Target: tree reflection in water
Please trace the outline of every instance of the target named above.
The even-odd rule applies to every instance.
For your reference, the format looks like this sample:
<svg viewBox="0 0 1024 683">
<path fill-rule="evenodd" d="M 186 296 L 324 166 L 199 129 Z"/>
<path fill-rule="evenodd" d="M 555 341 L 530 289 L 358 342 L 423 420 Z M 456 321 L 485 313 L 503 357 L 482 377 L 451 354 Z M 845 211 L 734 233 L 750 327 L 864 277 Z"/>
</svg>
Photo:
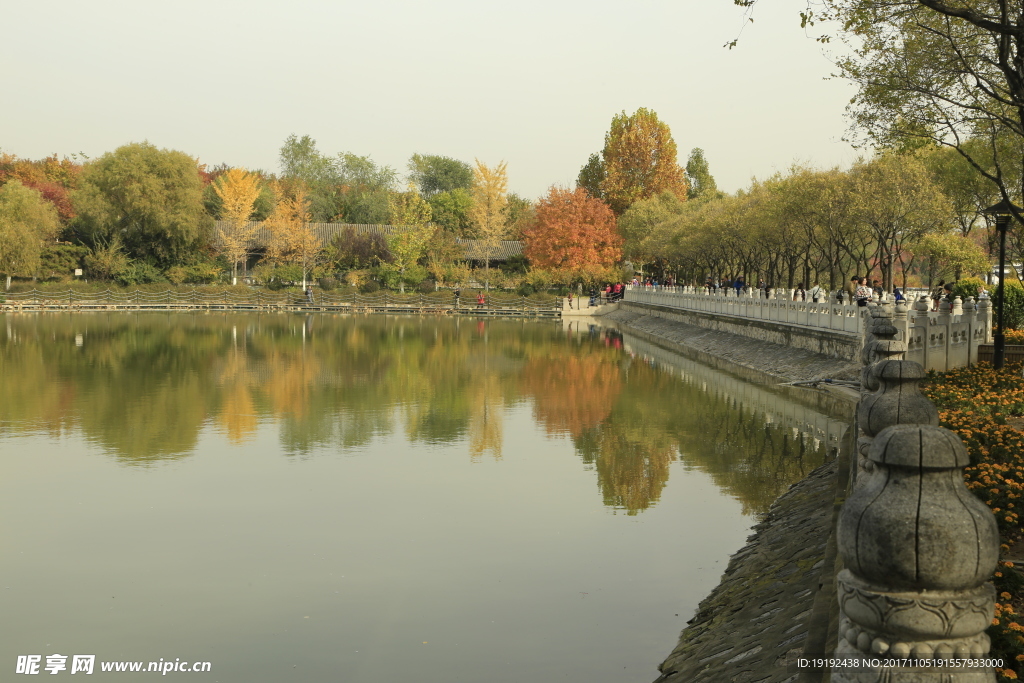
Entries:
<svg viewBox="0 0 1024 683">
<path fill-rule="evenodd" d="M 531 405 L 535 421 L 552 437 L 568 437 L 585 464 L 594 467 L 604 504 L 634 515 L 656 503 L 668 480 L 672 461 L 702 470 L 743 503 L 746 513 L 763 513 L 774 498 L 829 457 L 829 445 L 773 420 L 771 413 L 715 391 L 714 382 L 685 381 L 654 363 L 641 362 L 625 351 L 622 336 L 610 331 L 567 332 L 544 322 L 370 316 L 344 317 L 184 313 L 176 314 L 94 314 L 6 317 L 6 334 L 0 336 L 0 436 L 39 431 L 55 436 L 76 431 L 129 465 L 143 465 L 192 454 L 203 428 L 211 424 L 233 444 L 244 447 L 267 421 L 279 422 L 283 452 L 304 457 L 326 447 L 335 451 L 365 446 L 380 436 L 401 430 L 409 441 L 467 448 L 470 459 L 503 458 L 505 415 L 518 404 Z"/>
</svg>

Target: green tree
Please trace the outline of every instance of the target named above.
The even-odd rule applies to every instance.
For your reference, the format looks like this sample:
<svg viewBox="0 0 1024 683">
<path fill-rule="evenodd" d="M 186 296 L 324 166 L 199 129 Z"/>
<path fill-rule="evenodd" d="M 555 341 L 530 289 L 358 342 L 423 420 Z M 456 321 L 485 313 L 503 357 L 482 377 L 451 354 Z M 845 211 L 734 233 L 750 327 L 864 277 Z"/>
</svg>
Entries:
<svg viewBox="0 0 1024 683">
<path fill-rule="evenodd" d="M 51 203 L 45 200 L 40 192 L 24 186 L 19 180 L 12 180 L 0 187 L 0 271 L 6 274 L 6 289 L 10 289 L 12 275 L 36 275 L 40 265 L 40 257 L 45 242 L 54 239 L 60 228 L 57 212 Z"/>
<path fill-rule="evenodd" d="M 506 197 L 506 204 L 503 210 L 506 220 L 506 235 L 508 239 L 521 240 L 526 231 L 534 224 L 536 217 L 534 203 L 510 191 Z"/>
<path fill-rule="evenodd" d="M 342 203 L 337 170 L 332 159 L 324 155 L 317 149 L 316 141 L 306 134 L 300 138 L 293 133 L 285 141 L 280 150 L 281 179 L 286 182 L 300 181 L 308 193 L 310 214 L 313 221 L 324 222 L 335 220 L 342 212 Z"/>
<path fill-rule="evenodd" d="M 408 165 L 410 173 L 409 180 L 418 186 L 420 193 L 428 199 L 439 193 L 448 193 L 458 189 L 468 190 L 472 187 L 473 179 L 472 167 L 468 163 L 445 156 L 413 154 Z"/>
<path fill-rule="evenodd" d="M 204 211 L 202 182 L 196 161 L 183 152 L 157 148 L 149 143 L 131 143 L 86 164 L 82 173 L 79 189 L 71 194 L 78 216 L 78 224 L 87 241 L 96 248 L 117 237 L 131 258 L 150 261 L 162 268 L 187 262 L 212 235 L 213 219 Z"/>
<path fill-rule="evenodd" d="M 897 256 L 925 234 L 939 232 L 951 225 L 952 217 L 948 200 L 934 184 L 923 164 L 915 157 L 903 155 L 885 154 L 870 161 L 858 163 L 851 172 L 856 200 L 854 211 L 857 219 L 869 228 L 875 240 L 877 262 L 883 278 L 883 286 L 888 292 L 893 284 L 893 266 L 897 260 Z"/>
<path fill-rule="evenodd" d="M 456 188 L 450 191 L 438 192 L 429 197 L 428 201 L 431 208 L 433 222 L 449 232 L 459 237 L 471 238 L 476 236 L 475 229 L 469 215 L 473 202 L 470 191 L 462 188 Z"/>
<path fill-rule="evenodd" d="M 688 183 L 688 198 L 694 200 L 705 200 L 714 198 L 719 195 L 716 182 L 710 172 L 708 163 L 701 148 L 694 148 L 691 152 L 686 163 L 685 172 Z"/>
<path fill-rule="evenodd" d="M 860 87 L 849 109 L 854 125 L 876 144 L 886 145 L 900 139 L 921 138 L 956 149 L 976 171 L 996 185 L 1001 198 L 1020 201 L 1021 194 L 1019 165 L 1024 144 L 1024 42 L 1021 37 L 1019 0 L 986 0 L 982 2 L 951 2 L 943 0 L 828 0 L 825 6 L 828 16 L 839 20 L 845 28 L 844 36 L 851 47 L 850 55 L 839 60 L 840 73 Z M 984 144 L 970 145 L 970 141 L 980 138 Z"/>
<path fill-rule="evenodd" d="M 987 273 L 990 268 L 990 262 L 987 254 L 976 242 L 957 232 L 941 232 L 925 235 L 912 247 L 915 252 L 929 259 L 929 273 L 932 279 L 938 277 L 945 278 L 951 276 L 953 280 L 959 280 L 964 273 L 977 274 Z"/>
<path fill-rule="evenodd" d="M 687 204 L 670 191 L 664 191 L 652 197 L 635 202 L 618 218 L 618 229 L 624 239 L 623 250 L 624 256 L 633 263 L 634 267 L 643 270 L 643 266 L 653 262 L 661 250 L 653 248 L 655 243 L 651 238 L 666 229 L 671 230 L 672 224 L 687 208 Z"/>
<path fill-rule="evenodd" d="M 392 280 L 396 279 L 403 294 L 407 272 L 411 270 L 424 255 L 427 246 L 436 229 L 430 226 L 423 225 L 392 233 L 386 237 L 388 247 L 392 261 L 381 260 L 380 266 L 387 279 Z M 387 278 L 388 272 L 397 277 Z"/>
<path fill-rule="evenodd" d="M 605 178 L 601 185 L 604 198 L 617 215 L 621 215 L 632 203 L 668 190 L 684 201 L 687 196 L 687 187 L 684 171 L 678 164 L 676 145 L 667 124 L 660 121 L 655 112 L 641 107 L 632 116 L 623 112 L 613 118 L 609 132 L 605 135 L 605 144 L 602 154 L 605 173 Z"/>
<path fill-rule="evenodd" d="M 577 186 L 585 189 L 590 196 L 599 199 L 604 199 L 603 185 L 606 179 L 606 172 L 603 158 L 600 154 L 596 153 L 590 155 L 587 162 L 582 168 L 577 179 Z"/>
<path fill-rule="evenodd" d="M 404 293 L 406 272 L 423 257 L 428 242 L 436 230 L 427 225 L 431 219 L 431 207 L 421 196 L 415 185 L 410 184 L 408 192 L 392 195 L 391 204 L 392 223 L 407 229 L 387 237 L 388 246 L 393 260 L 389 263 L 382 261 L 381 266 L 385 272 L 390 271 L 397 273 L 400 291 Z"/>
<path fill-rule="evenodd" d="M 385 224 L 389 222 L 389 199 L 397 178 L 396 172 L 388 166 L 379 166 L 369 157 L 343 152 L 332 158 L 324 155 L 317 149 L 315 140 L 306 135 L 301 138 L 291 134 L 286 140 L 280 151 L 282 181 L 300 181 L 308 192 L 310 217 L 313 222 L 343 221 L 358 224 Z"/>
<path fill-rule="evenodd" d="M 389 166 L 377 166 L 369 156 L 360 156 L 346 152 L 339 154 L 334 162 L 339 186 L 343 217 L 346 222 L 357 224 L 387 224 L 390 220 L 390 198 L 395 188 L 397 173 Z"/>
</svg>

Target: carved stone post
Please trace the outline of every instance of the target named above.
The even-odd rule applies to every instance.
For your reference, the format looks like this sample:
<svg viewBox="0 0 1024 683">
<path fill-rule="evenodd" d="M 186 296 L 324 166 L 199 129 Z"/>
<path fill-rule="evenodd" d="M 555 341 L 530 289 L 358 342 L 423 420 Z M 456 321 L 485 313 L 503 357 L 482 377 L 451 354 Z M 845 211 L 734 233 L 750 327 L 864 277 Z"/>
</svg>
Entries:
<svg viewBox="0 0 1024 683">
<path fill-rule="evenodd" d="M 978 313 L 978 324 L 984 328 L 984 340 L 982 343 L 993 343 L 992 320 L 992 310 L 991 301 L 986 292 L 979 296 L 977 305 Z"/>
<path fill-rule="evenodd" d="M 901 341 L 909 348 L 910 332 L 909 309 L 906 301 L 902 300 L 895 303 L 893 319 L 893 325 L 897 330 L 896 340 Z M 905 350 L 903 355 L 898 359 L 905 359 Z"/>
<path fill-rule="evenodd" d="M 979 658 L 988 653 L 990 643 L 984 633 L 994 614 L 994 590 L 988 581 L 998 558 L 998 533 L 992 512 L 965 488 L 962 469 L 970 463 L 965 448 L 956 434 L 939 427 L 936 407 L 917 390 L 925 374 L 923 367 L 914 361 L 882 360 L 866 369 L 878 390 L 863 395 L 857 410 L 861 433 L 856 484 L 841 513 L 838 525 L 838 548 L 845 568 L 837 577 L 840 620 L 837 656 L 878 658 L 879 665 L 832 669 L 833 683 L 988 683 L 995 680 L 993 670 L 980 668 L 912 669 L 884 666 L 884 657 L 922 660 Z M 895 337 L 881 324 L 876 327 L 875 354 L 896 354 L 904 343 L 883 336 Z"/>
<path fill-rule="evenodd" d="M 884 666 L 884 657 L 923 660 L 922 665 L 934 665 L 934 660 L 984 658 L 991 645 L 985 631 L 994 616 L 994 588 L 987 582 L 997 562 L 998 533 L 992 512 L 966 489 L 961 470 L 970 463 L 964 445 L 953 432 L 930 425 L 896 425 L 879 432 L 870 448 L 871 473 L 845 503 L 838 525 L 838 548 L 846 567 L 837 577 L 840 618 L 838 656 L 881 657 L 881 663 L 847 671 L 843 667 L 832 670 L 834 683 L 891 682 L 978 683 L 996 681 L 992 668 L 903 669 L 897 666 Z"/>
</svg>

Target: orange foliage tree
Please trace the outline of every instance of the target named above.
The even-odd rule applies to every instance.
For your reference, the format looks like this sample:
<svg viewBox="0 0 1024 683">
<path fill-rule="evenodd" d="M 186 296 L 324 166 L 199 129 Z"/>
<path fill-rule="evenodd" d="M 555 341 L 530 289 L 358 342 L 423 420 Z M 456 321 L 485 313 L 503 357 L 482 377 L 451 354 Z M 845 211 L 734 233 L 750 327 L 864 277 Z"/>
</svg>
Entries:
<svg viewBox="0 0 1024 683">
<path fill-rule="evenodd" d="M 622 113 L 613 118 L 610 130 L 606 135 L 603 152 L 604 176 L 601 186 L 604 198 L 619 216 L 633 203 L 668 190 L 685 202 L 688 195 L 684 169 L 678 163 L 676 146 L 668 125 L 660 121 L 655 112 L 641 107 L 632 115 Z"/>
<path fill-rule="evenodd" d="M 536 212 L 536 221 L 533 228 L 524 231 L 526 256 L 535 267 L 569 269 L 608 268 L 621 261 L 623 240 L 617 231 L 615 215 L 607 204 L 588 195 L 585 189 L 578 187 L 573 190 L 552 186 L 547 196 L 538 201 Z"/>
</svg>

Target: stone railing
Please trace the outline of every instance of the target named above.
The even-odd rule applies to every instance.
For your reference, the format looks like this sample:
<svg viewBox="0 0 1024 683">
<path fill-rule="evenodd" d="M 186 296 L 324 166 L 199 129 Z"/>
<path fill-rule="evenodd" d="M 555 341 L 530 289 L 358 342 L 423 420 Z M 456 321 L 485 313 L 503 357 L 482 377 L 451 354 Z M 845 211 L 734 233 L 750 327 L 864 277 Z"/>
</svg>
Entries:
<svg viewBox="0 0 1024 683">
<path fill-rule="evenodd" d="M 839 611 L 837 655 L 845 664 L 832 670 L 832 683 L 941 681 L 946 683 L 995 682 L 994 670 L 986 659 L 991 645 L 985 631 L 994 616 L 995 592 L 990 580 L 998 559 L 999 539 L 994 514 L 965 488 L 962 469 L 971 463 L 958 435 L 938 426 L 937 408 L 917 390 L 926 373 L 920 364 L 904 359 L 909 348 L 899 337 L 899 307 L 884 303 L 871 310 L 872 340 L 864 349 L 863 391 L 856 416 L 860 431 L 851 492 L 840 513 L 837 531 L 838 550 L 845 568 L 836 576 Z"/>
<path fill-rule="evenodd" d="M 874 302 L 865 307 L 834 302 L 817 303 L 794 299 L 793 290 L 776 290 L 766 299 L 758 289 L 737 294 L 736 290 L 723 288 L 709 293 L 706 288 L 628 286 L 624 296 L 624 302 L 691 312 L 698 315 L 754 321 L 810 331 L 831 333 L 871 341 L 867 321 Z M 943 371 L 977 362 L 979 345 L 992 342 L 992 308 L 989 298 L 983 295 L 977 303 L 969 297 L 963 302 L 958 296 L 951 301 L 943 300 L 936 311 L 931 310 L 932 300 L 922 294 L 916 302 L 896 304 L 893 323 L 897 330 L 897 339 L 907 344 L 906 358 L 922 365 L 925 369 Z"/>
</svg>

